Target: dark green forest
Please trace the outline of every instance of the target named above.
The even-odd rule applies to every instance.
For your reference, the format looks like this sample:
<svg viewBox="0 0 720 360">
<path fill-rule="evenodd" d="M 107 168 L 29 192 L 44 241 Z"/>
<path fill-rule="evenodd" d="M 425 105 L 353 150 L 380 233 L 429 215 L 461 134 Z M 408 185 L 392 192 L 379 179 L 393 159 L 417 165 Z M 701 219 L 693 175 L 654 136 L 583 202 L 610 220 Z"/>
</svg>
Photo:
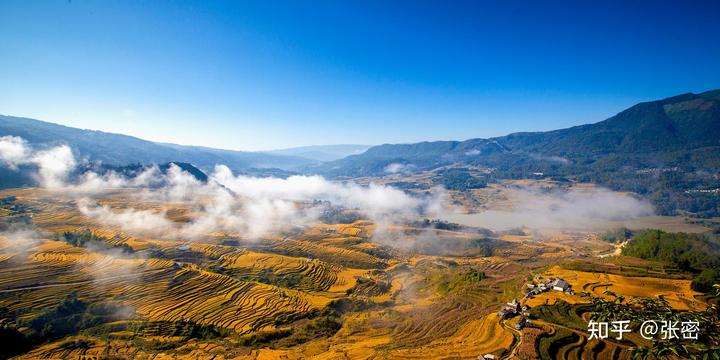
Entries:
<svg viewBox="0 0 720 360">
<path fill-rule="evenodd" d="M 699 234 L 675 233 L 670 233 L 659 230 L 645 230 L 635 235 L 625 246 L 622 251 L 623 255 L 650 260 L 666 262 L 679 268 L 697 274 L 691 285 L 694 290 L 707 293 L 712 289 L 713 284 L 720 284 L 720 241 L 716 236 Z"/>
</svg>

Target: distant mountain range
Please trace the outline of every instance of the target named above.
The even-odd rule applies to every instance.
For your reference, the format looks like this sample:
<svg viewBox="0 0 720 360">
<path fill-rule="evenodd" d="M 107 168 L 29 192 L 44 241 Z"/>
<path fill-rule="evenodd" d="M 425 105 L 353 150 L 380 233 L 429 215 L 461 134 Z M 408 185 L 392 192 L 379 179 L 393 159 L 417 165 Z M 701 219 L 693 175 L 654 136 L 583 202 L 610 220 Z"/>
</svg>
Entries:
<svg viewBox="0 0 720 360">
<path fill-rule="evenodd" d="M 245 152 L 150 142 L 130 136 L 77 129 L 31 119 L 0 115 L 0 136 L 13 135 L 22 137 L 35 146 L 67 144 L 82 158 L 114 166 L 137 164 L 180 162 L 190 163 L 205 171 L 209 170 L 216 164 L 225 164 L 236 172 L 265 175 L 288 175 L 294 173 L 311 173 L 334 177 L 378 176 L 390 173 L 426 171 L 449 165 L 486 168 L 490 170 L 485 182 L 501 179 L 541 177 L 565 181 L 590 181 L 615 189 L 640 193 L 651 199 L 661 213 L 672 214 L 680 211 L 707 216 L 720 216 L 720 199 L 711 190 L 720 188 L 720 89 L 696 94 L 688 93 L 661 100 L 640 103 L 602 122 L 553 131 L 516 133 L 500 137 L 459 141 L 440 141 L 409 144 L 388 144 L 370 147 L 363 145 L 312 146 L 264 152 Z M 16 174 L 0 167 L 0 186 L 17 185 Z"/>
<path fill-rule="evenodd" d="M 336 160 L 352 155 L 360 154 L 372 147 L 369 145 L 343 144 L 337 145 L 320 145 L 299 147 L 268 151 L 264 153 L 279 155 L 299 157 L 324 162 Z"/>
<path fill-rule="evenodd" d="M 187 162 L 204 169 L 211 169 L 216 164 L 225 164 L 236 172 L 253 168 L 276 168 L 289 170 L 301 166 L 313 164 L 318 161 L 294 156 L 226 150 L 195 146 L 185 146 L 147 141 L 135 137 L 98 131 L 78 129 L 32 119 L 8 116 L 0 116 L 0 136 L 11 135 L 22 137 L 32 145 L 43 146 L 66 144 L 71 147 L 76 157 L 106 164 L 120 166 L 136 163 L 166 163 L 174 161 Z"/>
<path fill-rule="evenodd" d="M 307 166 L 306 171 L 321 173 L 331 177 L 376 176 L 398 171 L 411 172 L 429 170 L 448 165 L 481 167 L 491 170 L 485 181 L 539 177 L 565 181 L 583 181 L 596 183 L 617 190 L 636 192 L 651 200 L 659 213 L 668 215 L 682 213 L 698 216 L 720 216 L 720 89 L 697 94 L 689 93 L 660 100 L 641 103 L 631 107 L 606 120 L 597 123 L 553 131 L 516 133 L 496 138 L 381 145 L 373 147 L 361 154 L 317 165 Z"/>
<path fill-rule="evenodd" d="M 313 171 L 335 176 L 356 176 L 379 175 L 386 173 L 390 164 L 399 164 L 408 169 L 425 170 L 451 164 L 463 164 L 496 167 L 507 170 L 521 165 L 526 168 L 525 176 L 536 172 L 551 171 L 559 167 L 603 165 L 640 168 L 675 166 L 717 169 L 720 140 L 720 89 L 699 94 L 688 93 L 662 100 L 640 103 L 602 122 L 553 131 L 517 133 L 489 139 L 472 139 L 464 141 L 442 141 L 407 144 L 387 144 L 373 147 L 364 153 L 312 167 Z"/>
</svg>

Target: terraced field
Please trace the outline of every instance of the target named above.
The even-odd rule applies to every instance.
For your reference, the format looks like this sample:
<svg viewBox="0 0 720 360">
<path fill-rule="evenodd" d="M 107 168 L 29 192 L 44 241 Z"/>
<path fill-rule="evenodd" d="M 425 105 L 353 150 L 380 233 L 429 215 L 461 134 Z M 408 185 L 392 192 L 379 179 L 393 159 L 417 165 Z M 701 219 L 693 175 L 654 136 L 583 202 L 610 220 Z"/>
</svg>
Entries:
<svg viewBox="0 0 720 360">
<path fill-rule="evenodd" d="M 588 339 L 587 324 L 592 307 L 586 298 L 576 295 L 571 295 L 555 291 L 550 291 L 526 300 L 525 304 L 531 307 L 530 312 L 537 323 L 547 330 L 536 336 L 537 348 L 537 355 L 544 359 L 588 359 L 618 359 L 631 357 L 631 348 L 638 346 L 651 346 L 650 342 L 640 337 L 638 333 L 626 334 L 624 341 Z M 604 291 L 608 290 L 626 299 L 656 297 L 665 299 L 675 311 L 704 310 L 707 304 L 701 301 L 696 292 L 690 290 L 690 280 L 647 277 L 631 277 L 599 272 L 587 272 L 565 269 L 559 266 L 554 266 L 542 274 L 548 277 L 560 277 L 566 280 L 576 289 L 587 292 L 592 296 L 613 300 L 615 297 Z"/>
<path fill-rule="evenodd" d="M 628 343 L 589 341 L 584 326 L 587 315 L 576 307 L 585 300 L 579 296 L 550 292 L 523 301 L 524 305 L 544 309 L 538 327 L 517 331 L 512 327 L 517 318 L 502 321 L 496 313 L 506 302 L 524 297 L 524 285 L 532 274 L 564 277 L 575 289 L 602 296 L 605 289 L 630 297 L 648 295 L 663 297 L 678 309 L 702 309 L 705 304 L 689 288 L 689 281 L 671 270 L 659 269 L 667 278 L 624 276 L 620 269 L 639 269 L 646 265 L 633 263 L 615 264 L 605 258 L 606 273 L 560 267 L 607 251 L 609 247 L 590 234 L 581 232 L 544 236 L 502 234 L 492 238 L 478 229 L 428 229 L 405 224 L 387 226 L 379 236 L 377 226 L 363 219 L 347 224 L 317 224 L 258 239 L 244 239 L 238 234 L 211 231 L 203 237 L 177 238 L 165 234 L 143 235 L 84 216 L 77 209 L 78 196 L 39 190 L 12 190 L 0 194 L 15 196 L 23 211 L 0 213 L 10 221 L 32 219 L 25 227 L 32 233 L 20 241 L 13 233 L 0 234 L 0 323 L 21 334 L 39 334 L 38 319 L 62 308 L 75 296 L 81 318 L 94 319 L 94 313 L 121 303 L 123 311 L 58 336 L 50 336 L 26 349 L 20 358 L 142 358 L 351 359 L 386 358 L 411 359 L 473 359 L 488 353 L 503 357 L 533 354 L 542 358 L 584 359 L 589 358 L 617 359 L 628 356 Z M 165 214 L 173 224 L 190 223 L 198 210 L 186 202 L 143 201 L 120 188 L 97 201 L 119 211 L 132 208 Z M 87 243 L 72 242 L 80 235 L 88 237 Z"/>
<path fill-rule="evenodd" d="M 323 245 L 308 241 L 290 240 L 285 240 L 274 246 L 272 250 L 278 253 L 290 256 L 316 258 L 328 262 L 333 262 L 347 267 L 364 269 L 383 268 L 387 265 L 383 260 L 359 251 L 345 248 Z"/>
<path fill-rule="evenodd" d="M 668 279 L 648 277 L 631 277 L 612 274 L 588 272 L 569 270 L 556 266 L 545 274 L 549 277 L 560 277 L 568 281 L 577 291 L 585 291 L 599 297 L 608 297 L 603 293 L 607 290 L 629 298 L 636 297 L 659 297 L 668 301 L 673 308 L 680 310 L 703 310 L 708 305 L 696 299 L 701 294 L 691 289 L 691 281 L 682 279 Z"/>
<path fill-rule="evenodd" d="M 450 336 L 435 340 L 426 345 L 413 348 L 409 347 L 404 349 L 391 352 L 392 357 L 404 359 L 441 358 L 471 358 L 479 353 L 486 354 L 491 353 L 499 356 L 507 352 L 514 340 L 513 335 L 499 324 L 499 320 L 496 314 L 492 313 L 483 318 L 473 320 L 465 324 Z"/>
<path fill-rule="evenodd" d="M 316 259 L 292 257 L 274 254 L 245 251 L 224 255 L 216 264 L 235 276 L 254 277 L 262 276 L 280 279 L 303 279 L 293 286 L 294 288 L 311 291 L 328 291 L 332 288 L 336 291 L 340 290 L 345 285 L 352 285 L 340 274 L 347 271 L 341 266 L 321 261 Z"/>
<path fill-rule="evenodd" d="M 182 318 L 199 323 L 232 329 L 241 334 L 272 327 L 274 315 L 302 313 L 314 307 L 323 307 L 329 301 L 287 289 L 283 290 L 273 286 L 254 282 L 242 282 L 227 276 L 206 271 L 191 265 L 181 266 L 171 261 L 159 259 L 119 259 L 106 257 L 97 254 L 77 253 L 40 252 L 32 255 L 31 260 L 26 266 L 0 267 L 0 291 L 5 297 L 4 305 L 11 311 L 22 311 L 51 306 L 59 301 L 69 290 L 77 292 L 81 297 L 94 298 L 103 297 L 122 300 L 134 308 L 138 314 L 149 319 L 173 321 Z"/>
</svg>

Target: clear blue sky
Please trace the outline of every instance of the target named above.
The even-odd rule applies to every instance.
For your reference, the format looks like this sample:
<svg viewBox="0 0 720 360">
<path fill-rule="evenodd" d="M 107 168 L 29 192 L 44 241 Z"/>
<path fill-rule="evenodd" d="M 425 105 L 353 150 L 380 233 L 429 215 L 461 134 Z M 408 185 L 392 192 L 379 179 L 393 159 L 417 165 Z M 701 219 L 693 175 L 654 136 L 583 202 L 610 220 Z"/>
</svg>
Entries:
<svg viewBox="0 0 720 360">
<path fill-rule="evenodd" d="M 574 1 L 404 1 L 400 2 L 378 1 L 286 1 L 66 1 L 0 0 L 0 114 L 31 117 L 77 127 L 124 133 L 152 140 L 246 150 L 266 149 L 315 144 L 356 143 L 375 144 L 495 136 L 523 130 L 546 130 L 600 121 L 635 103 L 681 93 L 720 88 L 720 1 L 638 1 L 596 2 Z"/>
</svg>

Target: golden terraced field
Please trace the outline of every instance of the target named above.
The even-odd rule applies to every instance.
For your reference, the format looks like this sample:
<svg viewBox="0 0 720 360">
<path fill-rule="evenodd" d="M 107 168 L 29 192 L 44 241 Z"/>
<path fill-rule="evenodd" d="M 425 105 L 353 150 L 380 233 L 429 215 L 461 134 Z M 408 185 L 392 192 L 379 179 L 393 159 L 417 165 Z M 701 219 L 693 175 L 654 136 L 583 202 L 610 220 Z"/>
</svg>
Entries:
<svg viewBox="0 0 720 360">
<path fill-rule="evenodd" d="M 19 358 L 244 359 L 428 359 L 474 359 L 486 353 L 509 357 L 556 345 L 564 358 L 582 358 L 582 350 L 612 359 L 625 350 L 616 344 L 589 342 L 586 334 L 548 323 L 536 333 L 514 331 L 511 322 L 501 320 L 496 313 L 502 304 L 522 296 L 527 277 L 534 273 L 565 278 L 575 288 L 601 297 L 605 288 L 626 296 L 660 296 L 679 309 L 698 309 L 706 306 L 689 287 L 689 280 L 644 278 L 570 270 L 557 266 L 565 261 L 610 251 L 591 233 L 567 233 L 539 239 L 529 235 L 505 234 L 490 241 L 494 253 L 481 255 L 473 246 L 480 235 L 472 232 L 422 229 L 400 224 L 380 232 L 375 224 L 362 220 L 349 224 L 318 224 L 288 234 L 249 241 L 235 234 L 211 233 L 197 240 L 123 232 L 119 226 L 108 226 L 81 215 L 75 197 L 47 191 L 23 189 L 3 192 L 26 206 L 37 234 L 20 246 L 5 234 L 0 238 L 0 324 L 16 322 L 20 333 L 30 333 L 33 319 L 64 301 L 73 292 L 84 304 L 122 304 L 130 313 L 36 345 Z M 174 222 L 191 221 L 194 209 L 187 203 L 141 202 L 119 189 L 99 202 L 115 209 L 143 209 L 164 213 Z M 584 301 L 578 296 L 547 292 L 525 302 L 532 307 L 562 301 L 572 304 Z M 393 248 L 393 240 L 429 236 L 453 246 L 436 254 L 426 243 L 410 241 L 411 246 Z M 101 245 L 73 246 L 63 233 L 79 234 L 87 229 Z M 481 280 L 466 274 L 483 273 Z"/>
</svg>

